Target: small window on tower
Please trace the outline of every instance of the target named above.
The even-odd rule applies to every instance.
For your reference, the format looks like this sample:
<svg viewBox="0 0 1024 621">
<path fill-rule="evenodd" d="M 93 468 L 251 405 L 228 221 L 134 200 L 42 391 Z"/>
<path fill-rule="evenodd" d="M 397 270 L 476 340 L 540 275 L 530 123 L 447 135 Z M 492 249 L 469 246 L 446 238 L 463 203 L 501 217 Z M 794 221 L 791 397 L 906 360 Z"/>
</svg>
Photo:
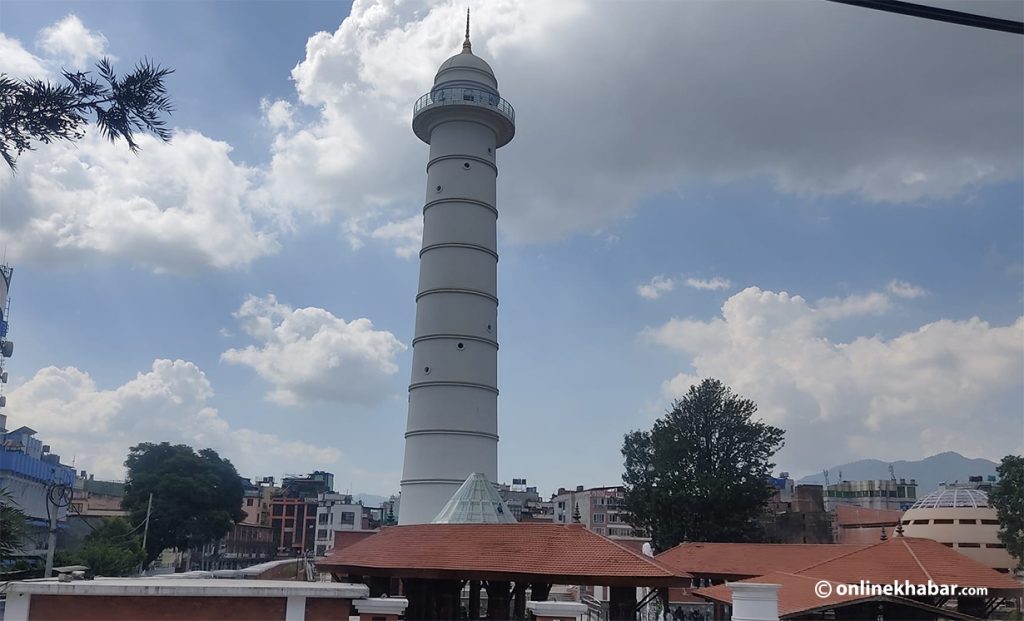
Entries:
<svg viewBox="0 0 1024 621">
<path fill-rule="evenodd" d="M 424 369 L 424 373 L 426 374 L 430 374 L 431 370 L 429 366 L 425 366 Z"/>
<path fill-rule="evenodd" d="M 464 343 L 460 342 L 456 345 L 459 350 L 463 350 L 464 348 Z"/>
<path fill-rule="evenodd" d="M 465 161 L 463 165 L 464 169 L 469 170 L 471 167 L 470 163 Z"/>
<path fill-rule="evenodd" d="M 443 188 L 442 187 L 441 185 L 437 185 L 436 188 L 436 192 L 439 193 L 441 192 Z"/>
<path fill-rule="evenodd" d="M 490 323 L 486 326 L 486 330 L 488 333 L 492 333 L 493 331 L 493 327 Z"/>
</svg>

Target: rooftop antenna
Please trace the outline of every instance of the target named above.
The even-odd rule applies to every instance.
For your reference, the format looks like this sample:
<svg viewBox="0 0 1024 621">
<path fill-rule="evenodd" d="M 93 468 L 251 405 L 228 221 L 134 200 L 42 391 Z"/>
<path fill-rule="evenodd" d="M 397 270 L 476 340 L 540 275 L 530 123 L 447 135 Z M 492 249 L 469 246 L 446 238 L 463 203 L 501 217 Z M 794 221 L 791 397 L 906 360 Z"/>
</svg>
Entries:
<svg viewBox="0 0 1024 621">
<path fill-rule="evenodd" d="M 468 6 L 467 8 L 466 27 L 465 38 L 463 46 L 463 53 L 471 53 L 470 30 L 470 10 Z"/>
</svg>

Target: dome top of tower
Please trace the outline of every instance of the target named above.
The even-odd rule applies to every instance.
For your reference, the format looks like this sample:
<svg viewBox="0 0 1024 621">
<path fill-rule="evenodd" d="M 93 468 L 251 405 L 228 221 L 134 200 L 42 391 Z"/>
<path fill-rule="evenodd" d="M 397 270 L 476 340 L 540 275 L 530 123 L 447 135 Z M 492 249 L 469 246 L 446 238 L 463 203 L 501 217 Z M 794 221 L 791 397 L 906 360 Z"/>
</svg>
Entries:
<svg viewBox="0 0 1024 621">
<path fill-rule="evenodd" d="M 452 56 L 441 64 L 436 75 L 434 83 L 435 87 L 444 84 L 456 81 L 465 82 L 477 82 L 488 85 L 492 88 L 497 89 L 497 82 L 492 69 L 487 62 L 473 54 L 469 33 L 470 17 L 468 8 L 467 13 L 465 38 L 461 53 Z"/>
</svg>

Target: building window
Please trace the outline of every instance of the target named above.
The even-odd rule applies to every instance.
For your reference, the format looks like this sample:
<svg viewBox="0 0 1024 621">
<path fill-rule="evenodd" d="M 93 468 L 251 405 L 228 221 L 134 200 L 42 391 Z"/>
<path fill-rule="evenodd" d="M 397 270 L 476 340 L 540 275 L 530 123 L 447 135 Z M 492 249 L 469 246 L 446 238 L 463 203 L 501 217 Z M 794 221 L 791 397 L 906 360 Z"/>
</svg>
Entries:
<svg viewBox="0 0 1024 621">
<path fill-rule="evenodd" d="M 986 525 L 999 525 L 999 521 L 995 519 L 981 519 L 981 524 Z"/>
<path fill-rule="evenodd" d="M 595 523 L 604 523 L 604 514 L 603 514 L 597 513 L 599 514 L 594 514 L 592 517 L 592 521 Z"/>
<path fill-rule="evenodd" d="M 960 542 L 957 547 L 962 548 L 979 548 L 981 547 L 979 543 L 968 543 Z"/>
<path fill-rule="evenodd" d="M 1006 545 L 1002 543 L 989 543 L 985 544 L 986 549 L 987 548 L 992 548 L 1005 549 Z"/>
<path fill-rule="evenodd" d="M 955 520 L 951 519 L 936 519 L 932 522 L 937 525 L 940 524 L 953 524 Z"/>
<path fill-rule="evenodd" d="M 318 516 L 318 524 L 323 525 L 328 524 L 330 515 L 329 513 L 319 513 Z"/>
<path fill-rule="evenodd" d="M 977 524 L 977 520 L 975 519 L 960 519 L 958 523 L 963 525 L 966 524 L 968 525 Z"/>
<path fill-rule="evenodd" d="M 247 498 L 246 501 L 246 505 L 251 507 L 252 505 L 253 507 L 253 498 Z"/>
<path fill-rule="evenodd" d="M 355 512 L 341 512 L 340 521 L 341 524 L 354 524 Z"/>
<path fill-rule="evenodd" d="M 328 538 L 328 530 L 326 529 L 318 529 L 317 532 L 317 539 L 324 539 Z"/>
</svg>

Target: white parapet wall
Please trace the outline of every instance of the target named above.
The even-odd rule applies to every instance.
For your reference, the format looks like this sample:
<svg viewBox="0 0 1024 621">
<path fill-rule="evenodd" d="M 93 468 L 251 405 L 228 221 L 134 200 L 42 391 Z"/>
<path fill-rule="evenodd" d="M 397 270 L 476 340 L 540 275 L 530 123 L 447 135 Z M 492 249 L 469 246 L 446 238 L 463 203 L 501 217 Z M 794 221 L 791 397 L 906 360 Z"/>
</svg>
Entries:
<svg viewBox="0 0 1024 621">
<path fill-rule="evenodd" d="M 233 602 L 250 601 L 257 598 L 261 600 L 285 600 L 282 621 L 304 621 L 307 600 L 358 600 L 369 596 L 367 585 L 342 583 L 318 583 L 276 580 L 245 580 L 189 577 L 191 578 L 103 578 L 62 582 L 53 579 L 33 581 L 12 582 L 8 584 L 4 621 L 29 621 L 39 616 L 32 611 L 33 600 L 69 596 L 82 603 L 81 597 L 98 598 L 90 601 L 110 603 L 111 619 L 146 618 L 147 608 L 161 601 L 167 602 L 175 598 L 209 598 L 210 606 L 231 610 Z M 135 611 L 115 604 L 129 602 L 140 607 Z M 152 605 L 138 604 L 140 597 L 153 599 Z M 75 619 L 74 611 L 68 611 L 67 619 Z"/>
<path fill-rule="evenodd" d="M 587 605 L 576 602 L 548 601 L 530 601 L 526 603 L 527 608 L 539 619 L 567 621 L 577 621 L 583 618 L 587 611 Z"/>
<path fill-rule="evenodd" d="M 779 621 L 778 598 L 779 584 L 735 582 L 727 584 L 732 592 L 732 621 Z"/>
</svg>

